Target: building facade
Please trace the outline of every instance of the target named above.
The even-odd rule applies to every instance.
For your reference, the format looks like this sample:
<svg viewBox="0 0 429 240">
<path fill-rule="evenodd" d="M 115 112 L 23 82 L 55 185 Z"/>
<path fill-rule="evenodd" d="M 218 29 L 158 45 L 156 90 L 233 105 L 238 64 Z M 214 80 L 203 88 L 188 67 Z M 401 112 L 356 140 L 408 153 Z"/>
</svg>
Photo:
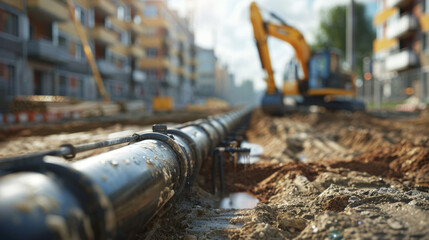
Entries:
<svg viewBox="0 0 429 240">
<path fill-rule="evenodd" d="M 186 19 L 179 17 L 177 13 L 168 8 L 166 1 L 146 0 L 142 21 L 146 28 L 146 34 L 139 39 L 140 44 L 145 50 L 146 54 L 146 58 L 140 60 L 138 65 L 146 74 L 152 97 L 157 96 L 168 96 L 173 98 L 175 106 L 180 108 L 194 99 L 194 89 L 197 77 L 196 72 L 196 49 L 194 41 L 194 35 Z"/>
<path fill-rule="evenodd" d="M 199 47 L 197 49 L 197 60 L 198 64 L 197 71 L 197 76 L 198 80 L 196 84 L 196 93 L 198 97 L 204 98 L 215 97 L 216 95 L 216 67 L 217 59 L 215 53 L 213 49 L 207 49 Z"/>
<path fill-rule="evenodd" d="M 83 27 L 93 52 L 106 89 L 112 100 L 144 99 L 149 105 L 153 96 L 162 94 L 171 96 L 181 105 L 192 99 L 194 83 L 196 79 L 195 68 L 196 64 L 195 57 L 194 37 L 185 20 L 167 8 L 163 1 L 117 0 L 73 0 L 76 17 Z M 16 95 L 60 95 L 85 100 L 93 100 L 100 99 L 87 59 L 73 22 L 69 15 L 66 0 L 29 1 L 25 0 L 0 0 L 0 63 L 0 112 L 7 112 L 7 105 Z"/>
<path fill-rule="evenodd" d="M 429 100 L 429 11 L 429 0 L 377 0 L 378 6 L 378 12 L 374 18 L 374 24 L 376 28 L 377 37 L 374 42 L 373 51 L 374 51 L 372 68 L 374 79 L 373 94 L 379 99 L 402 100 L 411 95 L 415 95 L 424 101 Z"/>
</svg>

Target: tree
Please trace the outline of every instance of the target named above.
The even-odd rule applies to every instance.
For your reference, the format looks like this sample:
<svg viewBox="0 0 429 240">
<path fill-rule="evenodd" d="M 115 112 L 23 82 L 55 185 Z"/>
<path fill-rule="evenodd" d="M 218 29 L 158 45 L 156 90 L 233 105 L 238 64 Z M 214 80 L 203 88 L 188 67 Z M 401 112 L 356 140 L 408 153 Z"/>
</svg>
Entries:
<svg viewBox="0 0 429 240">
<path fill-rule="evenodd" d="M 347 9 L 347 5 L 339 5 L 327 10 L 322 10 L 321 15 L 322 17 L 316 37 L 316 41 L 312 48 L 316 50 L 328 47 L 332 47 L 340 49 L 345 57 L 346 49 L 346 43 Z M 372 55 L 372 48 L 373 40 L 375 37 L 375 32 L 373 28 L 371 19 L 365 15 L 365 6 L 360 3 L 355 3 L 355 37 L 354 42 L 355 50 L 355 69 L 357 76 L 362 77 L 363 71 L 362 72 L 363 58 Z"/>
</svg>

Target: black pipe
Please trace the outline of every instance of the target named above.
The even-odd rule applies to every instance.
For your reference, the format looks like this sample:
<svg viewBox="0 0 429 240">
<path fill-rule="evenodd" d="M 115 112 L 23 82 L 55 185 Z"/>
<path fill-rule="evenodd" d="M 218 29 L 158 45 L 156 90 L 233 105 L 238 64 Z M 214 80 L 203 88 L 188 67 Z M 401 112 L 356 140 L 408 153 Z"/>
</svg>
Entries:
<svg viewBox="0 0 429 240">
<path fill-rule="evenodd" d="M 198 121 L 170 130 L 139 135 L 136 139 L 136 143 L 102 154 L 72 163 L 67 163 L 56 157 L 44 157 L 38 161 L 21 161 L 17 164 L 10 162 L 0 170 L 0 239 L 124 239 L 130 236 L 151 220 L 169 200 L 191 186 L 202 163 L 217 144 L 249 114 L 251 110 L 247 109 L 234 112 L 207 120 Z"/>
</svg>

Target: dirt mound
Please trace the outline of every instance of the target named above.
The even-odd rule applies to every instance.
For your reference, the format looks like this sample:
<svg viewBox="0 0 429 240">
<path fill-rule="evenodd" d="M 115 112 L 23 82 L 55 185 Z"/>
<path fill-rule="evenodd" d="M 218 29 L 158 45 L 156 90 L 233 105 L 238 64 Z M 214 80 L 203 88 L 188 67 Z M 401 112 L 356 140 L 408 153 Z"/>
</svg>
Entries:
<svg viewBox="0 0 429 240">
<path fill-rule="evenodd" d="M 429 186 L 429 147 L 426 145 L 418 145 L 408 142 L 404 142 L 393 147 L 385 148 L 381 148 L 361 155 L 349 161 L 345 161 L 327 162 L 328 165 L 333 168 L 347 168 L 356 171 L 366 172 L 372 175 L 380 176 L 405 181 L 409 181 L 422 186 Z"/>
<path fill-rule="evenodd" d="M 286 179 L 293 180 L 296 178 L 294 177 L 301 175 L 307 177 L 311 182 L 322 172 L 327 171 L 325 167 L 319 164 L 313 163 L 307 163 L 307 164 L 299 162 L 290 162 L 288 163 L 283 163 L 281 168 L 270 176 L 259 182 L 256 186 L 249 189 L 250 193 L 251 192 L 261 200 L 261 202 L 266 202 L 273 196 L 277 194 L 280 189 L 279 188 Z"/>
</svg>

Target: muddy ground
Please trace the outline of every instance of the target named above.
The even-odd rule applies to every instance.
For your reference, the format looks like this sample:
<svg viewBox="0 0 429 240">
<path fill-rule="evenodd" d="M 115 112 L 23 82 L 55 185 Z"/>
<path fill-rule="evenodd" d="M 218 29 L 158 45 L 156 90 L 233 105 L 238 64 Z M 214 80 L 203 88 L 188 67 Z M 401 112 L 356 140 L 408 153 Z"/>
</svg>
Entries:
<svg viewBox="0 0 429 240">
<path fill-rule="evenodd" d="M 198 183 L 192 193 L 172 206 L 166 214 L 152 223 L 137 239 L 339 239 L 429 239 L 429 164 L 429 119 L 426 112 L 415 118 L 379 118 L 363 113 L 338 112 L 334 113 L 296 113 L 281 117 L 269 117 L 257 110 L 253 115 L 246 136 L 249 142 L 262 145 L 264 149 L 259 162 L 249 166 L 239 165 L 234 169 L 232 162 L 226 162 L 226 187 L 228 192 L 246 192 L 258 198 L 261 202 L 253 209 L 220 209 L 217 205 L 219 198 L 207 192 L 212 192 L 210 162 L 203 167 Z"/>
<path fill-rule="evenodd" d="M 304 112 L 290 114 L 282 117 L 269 117 L 255 110 L 245 136 L 248 142 L 263 145 L 264 151 L 256 164 L 234 166 L 230 160 L 225 163 L 227 192 L 245 192 L 259 199 L 257 207 L 244 209 L 224 209 L 219 206 L 220 197 L 212 194 L 211 177 L 211 160 L 207 159 L 191 192 L 165 208 L 162 215 L 141 229 L 141 233 L 131 238 L 136 239 L 413 239 L 429 239 L 429 150 L 429 114 L 425 112 L 415 118 L 379 118 L 363 113 L 338 112 L 334 113 L 318 112 L 314 113 Z M 67 143 L 78 144 L 126 136 L 149 129 L 141 124 L 127 124 L 104 125 L 89 131 L 73 133 L 62 133 L 58 131 L 74 132 L 73 128 L 65 126 L 47 136 L 38 136 L 38 130 L 19 135 L 0 143 L 0 158 L 51 148 Z M 77 155 L 78 160 L 113 148 L 107 148 Z"/>
</svg>

